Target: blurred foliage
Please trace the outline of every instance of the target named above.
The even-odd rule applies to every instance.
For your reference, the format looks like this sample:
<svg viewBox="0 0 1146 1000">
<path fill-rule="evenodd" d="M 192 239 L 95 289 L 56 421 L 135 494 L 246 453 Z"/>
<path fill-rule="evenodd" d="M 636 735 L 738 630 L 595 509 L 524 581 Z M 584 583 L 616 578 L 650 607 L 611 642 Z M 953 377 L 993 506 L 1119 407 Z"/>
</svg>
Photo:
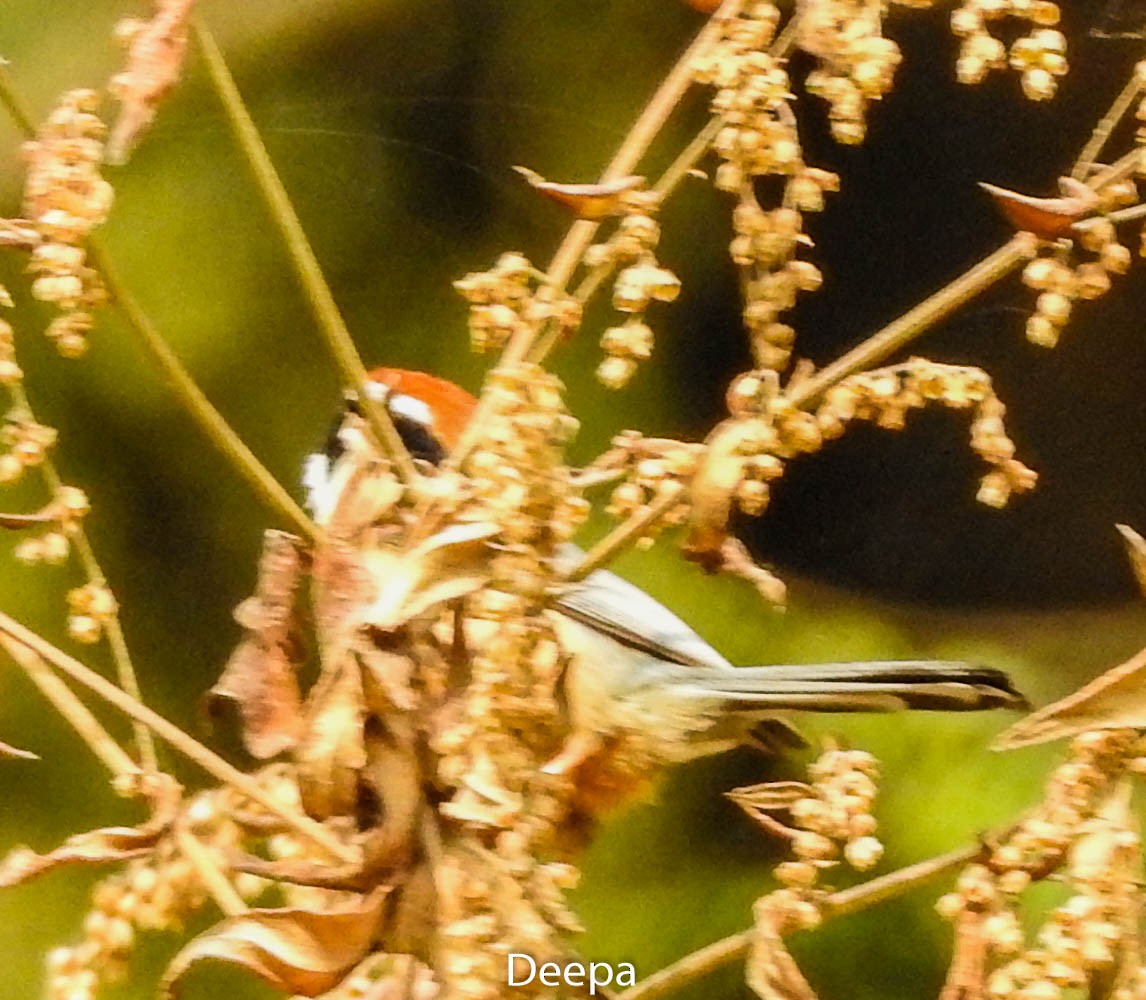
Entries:
<svg viewBox="0 0 1146 1000">
<path fill-rule="evenodd" d="M 1025 344 L 1020 333 L 1030 296 L 1013 282 L 950 322 L 918 349 L 938 360 L 984 365 L 994 376 L 1023 456 L 1043 475 L 1039 490 L 1002 513 L 974 506 L 975 473 L 958 416 L 929 414 L 901 435 L 861 431 L 792 471 L 767 519 L 745 527 L 745 538 L 795 580 L 789 613 L 772 614 L 741 583 L 704 579 L 667 549 L 624 558 L 619 569 L 680 611 L 738 663 L 942 653 L 1012 668 L 1037 702 L 1061 693 L 1139 646 L 1146 632 L 1111 522 L 1146 524 L 1146 342 L 1140 334 L 1146 269 L 1138 269 L 1101 303 L 1083 310 L 1053 354 Z M 563 181 L 592 178 L 701 19 L 677 0 L 332 0 L 203 2 L 367 361 L 432 370 L 477 388 L 482 365 L 466 348 L 463 307 L 448 283 L 511 248 L 544 263 L 566 224 L 556 207 L 538 201 L 509 169 L 520 162 Z M 895 92 L 874 112 L 869 142 L 857 150 L 834 147 L 813 103 L 802 134 L 811 161 L 842 172 L 845 188 L 813 230 L 828 284 L 796 313 L 802 351 L 824 362 L 944 283 L 1007 236 L 973 181 L 1046 194 L 1141 53 L 1140 42 L 1090 39 L 1087 29 L 1104 5 L 1080 1 L 1066 6 L 1073 69 L 1051 105 L 1027 105 L 1011 76 L 971 90 L 952 83 L 954 50 L 942 12 L 898 13 L 889 28 L 907 54 Z M 267 514 L 176 406 L 128 333 L 106 312 L 82 363 L 60 361 L 38 336 L 47 313 L 25 295 L 15 261 L 0 258 L 0 278 L 17 296 L 21 355 L 34 405 L 62 434 L 57 456 L 66 478 L 93 496 L 92 537 L 123 607 L 125 625 L 150 703 L 195 733 L 238 754 L 232 737 L 208 732 L 197 704 L 238 635 L 228 612 L 249 590 Z M 119 199 L 105 238 L 131 287 L 206 391 L 276 475 L 293 484 L 305 453 L 319 442 L 338 399 L 337 380 L 195 59 L 129 166 L 109 172 Z M 577 901 L 589 931 L 578 946 L 590 957 L 634 961 L 642 974 L 745 924 L 777 849 L 718 793 L 794 769 L 742 752 L 670 775 L 655 800 L 620 814 L 589 852 Z M 598 349 L 590 336 L 561 351 L 557 363 L 583 427 L 576 455 L 587 458 L 623 426 L 699 438 L 719 417 L 728 376 L 749 364 L 738 322 L 725 199 L 696 181 L 666 210 L 662 258 L 685 280 L 681 302 L 657 313 L 657 355 L 628 391 L 615 396 L 591 380 Z M 814 731 L 842 733 L 884 761 L 883 830 L 890 854 L 881 871 L 961 844 L 1035 800 L 1053 749 L 993 759 L 984 749 L 1001 718 L 834 719 Z M 15 671 L 6 671 L 0 734 L 46 759 L 0 767 L 0 845 L 51 846 L 71 831 L 124 816 L 95 766 Z M 913 997 L 935 993 L 947 958 L 948 930 L 929 909 L 937 889 L 806 937 L 797 951 L 824 997 Z M 110 29 L 121 16 L 146 13 L 143 0 L 7 0 L 0 24 L 0 52 L 38 115 L 66 88 L 100 85 L 119 64 Z M 29 996 L 48 947 L 76 935 L 90 878 L 72 873 L 0 895 L 1 1000 Z M 0 606 L 59 640 L 70 570 L 20 569 L 4 550 Z M 17 215 L 22 172 L 16 130 L 0 121 L 0 214 Z M 662 166 L 705 116 L 699 92 L 681 111 L 651 157 Z M 121 997 L 147 996 L 170 942 L 147 947 Z M 745 993 L 732 972 L 692 992 L 715 996 Z M 30 509 L 41 497 L 26 487 L 5 493 L 4 509 Z"/>
</svg>

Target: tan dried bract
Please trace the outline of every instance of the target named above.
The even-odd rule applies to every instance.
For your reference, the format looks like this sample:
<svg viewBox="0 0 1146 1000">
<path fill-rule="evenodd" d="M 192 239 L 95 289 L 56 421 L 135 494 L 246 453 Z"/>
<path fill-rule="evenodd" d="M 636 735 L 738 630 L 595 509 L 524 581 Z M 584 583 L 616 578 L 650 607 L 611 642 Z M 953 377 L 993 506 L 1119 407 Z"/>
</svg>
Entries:
<svg viewBox="0 0 1146 1000">
<path fill-rule="evenodd" d="M 245 636 L 230 658 L 219 680 L 208 692 L 209 705 L 227 699 L 238 705 L 242 720 L 242 735 L 246 749 L 257 759 L 267 759 L 295 745 L 301 726 L 300 697 L 295 668 L 298 627 L 296 605 L 298 587 L 303 566 L 298 539 L 283 532 L 267 531 L 255 595 L 242 602 L 235 610 L 235 619 L 245 630 Z"/>
<path fill-rule="evenodd" d="M 538 193 L 562 206 L 579 219 L 597 221 L 622 214 L 626 208 L 626 195 L 643 187 L 646 178 L 633 175 L 598 183 L 576 184 L 562 184 L 549 181 L 528 167 L 518 166 L 514 168 Z"/>
</svg>

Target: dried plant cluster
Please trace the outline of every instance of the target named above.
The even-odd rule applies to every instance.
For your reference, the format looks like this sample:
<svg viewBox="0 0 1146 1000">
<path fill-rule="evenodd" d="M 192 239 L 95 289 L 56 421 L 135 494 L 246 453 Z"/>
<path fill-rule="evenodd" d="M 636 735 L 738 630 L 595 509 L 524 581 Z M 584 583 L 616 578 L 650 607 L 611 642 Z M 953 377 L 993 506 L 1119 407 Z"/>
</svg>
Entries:
<svg viewBox="0 0 1146 1000">
<path fill-rule="evenodd" d="M 749 579 L 770 602 L 783 601 L 783 582 L 751 558 L 729 529 L 735 514 L 761 515 L 791 460 L 820 450 L 858 420 L 898 431 L 913 411 L 935 403 L 970 415 L 970 445 L 987 465 L 977 497 L 994 508 L 1035 485 L 1035 473 L 1018 460 L 988 374 L 918 358 L 881 365 L 950 311 L 1017 268 L 1039 296 L 1026 330 L 1031 341 L 1053 347 L 1077 302 L 1102 296 L 1133 261 L 1118 228 L 1140 216 L 1141 149 L 1105 155 L 1114 127 L 1142 97 L 1146 73 L 1132 78 L 1055 199 L 992 189 L 1017 234 L 981 264 L 825 369 L 799 359 L 787 311 L 822 284 L 804 217 L 847 193 L 846 179 L 806 161 L 787 58 L 798 49 L 812 57 L 802 89 L 827 103 L 835 140 L 858 144 L 903 60 L 882 19 L 940 5 L 924 0 L 805 0 L 786 16 L 773 2 L 727 0 L 716 9 L 598 184 L 558 184 L 522 167 L 528 183 L 576 217 L 567 238 L 546 270 L 513 251 L 459 281 L 474 349 L 501 353 L 440 466 L 412 460 L 385 409 L 363 392 L 365 375 L 256 134 L 209 32 L 188 22 L 192 0 L 159 0 L 150 19 L 124 22 L 128 63 L 107 89 L 123 105 L 106 147 L 99 93 L 73 90 L 37 129 L 25 116 L 5 75 L 3 101 L 29 133 L 23 215 L 0 225 L 0 247 L 25 256 L 33 294 L 61 309 L 47 333 L 65 357 L 82 355 L 99 305 L 120 306 L 206 430 L 294 533 L 268 532 L 255 595 L 235 611 L 244 636 L 211 695 L 238 704 L 247 750 L 264 764 L 244 774 L 150 711 L 140 700 L 115 598 L 83 533 L 87 496 L 60 481 L 49 458 L 56 431 L 36 421 L 24 393 L 12 326 L 0 323 L 0 382 L 10 394 L 0 480 L 40 470 L 51 498 L 38 512 L 3 515 L 23 563 L 81 562 L 89 582 L 67 594 L 68 631 L 77 642 L 108 640 L 120 674 L 115 685 L 3 615 L 2 646 L 110 769 L 116 790 L 150 805 L 147 823 L 78 834 L 47 855 L 19 848 L 0 867 L 6 885 L 73 864 L 107 864 L 78 941 L 48 956 L 49 997 L 82 1000 L 125 973 L 136 936 L 215 905 L 225 919 L 179 951 L 164 980 L 169 992 L 204 958 L 238 964 L 290 994 L 331 997 L 488 999 L 506 992 L 506 956 L 515 951 L 558 963 L 570 957 L 578 922 L 564 899 L 578 872 L 568 860 L 604 809 L 673 761 L 633 720 L 607 733 L 577 727 L 561 694 L 566 656 L 550 600 L 629 544 L 649 544 L 667 528 L 683 525 L 687 558 Z M 957 945 L 946 997 L 1055 998 L 1066 987 L 1118 999 L 1144 995 L 1138 927 L 1140 857 L 1125 790 L 1143 760 L 1138 717 L 1101 708 L 1113 687 L 1135 683 L 1140 662 L 1065 707 L 1046 710 L 1009 736 L 1011 744 L 1075 734 L 1068 761 L 1051 776 L 1044 803 L 1014 827 L 928 871 L 891 873 L 844 899 L 821 884 L 840 862 L 867 871 L 882 857 L 873 811 L 877 762 L 865 752 L 831 747 L 809 769 L 809 781 L 741 788 L 732 798 L 792 849 L 758 903 L 746 950 L 749 985 L 766 1000 L 813 995 L 783 943 L 784 935 L 975 856 L 939 909 L 955 924 Z M 193 385 L 104 261 L 95 231 L 113 204 L 103 164 L 123 162 L 179 75 L 190 32 L 294 255 L 294 262 L 349 388 L 361 392 L 345 484 L 321 524 L 314 524 L 264 471 Z M 659 211 L 683 178 L 711 160 L 716 188 L 732 196 L 732 260 L 742 275 L 744 321 L 755 366 L 728 386 L 728 416 L 699 444 L 622 432 L 596 461 L 574 470 L 565 451 L 578 425 L 545 359 L 582 328 L 584 304 L 606 284 L 617 316 L 601 334 L 600 381 L 619 389 L 653 353 L 656 310 L 676 299 L 682 280 L 658 259 Z M 954 72 L 968 85 L 1009 64 L 1028 99 L 1049 99 L 1067 65 L 1056 5 L 1045 0 L 968 0 L 950 14 L 963 48 Z M 711 122 L 653 183 L 633 171 L 675 104 L 691 86 L 712 88 Z M 1027 946 L 1015 909 L 1025 888 L 1062 871 L 1075 891 Z M 189 795 L 156 766 L 152 733 L 204 766 L 218 786 Z M 60 674 L 125 712 L 136 724 L 136 745 L 125 750 L 102 728 Z M 618 524 L 590 553 L 574 557 L 567 546 L 597 502 Z M 318 680 L 299 690 L 300 629 L 310 621 L 320 653 Z M 696 962 L 660 979 L 659 992 L 704 968 Z M 1004 19 L 1021 25 L 1009 48 L 996 35 Z"/>
</svg>

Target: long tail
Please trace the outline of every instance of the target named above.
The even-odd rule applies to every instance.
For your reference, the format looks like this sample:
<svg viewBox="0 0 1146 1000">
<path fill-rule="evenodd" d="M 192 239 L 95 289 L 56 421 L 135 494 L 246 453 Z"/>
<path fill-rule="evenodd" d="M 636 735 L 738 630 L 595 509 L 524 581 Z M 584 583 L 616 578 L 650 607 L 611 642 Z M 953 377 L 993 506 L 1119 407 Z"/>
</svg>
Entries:
<svg viewBox="0 0 1146 1000">
<path fill-rule="evenodd" d="M 925 660 L 745 667 L 724 671 L 697 671 L 682 667 L 676 681 L 699 698 L 723 698 L 726 708 L 745 712 L 783 710 L 830 712 L 887 712 L 907 709 L 933 711 L 971 711 L 999 708 L 1024 709 L 1028 704 L 1003 672 L 958 661 L 929 661 Z"/>
</svg>

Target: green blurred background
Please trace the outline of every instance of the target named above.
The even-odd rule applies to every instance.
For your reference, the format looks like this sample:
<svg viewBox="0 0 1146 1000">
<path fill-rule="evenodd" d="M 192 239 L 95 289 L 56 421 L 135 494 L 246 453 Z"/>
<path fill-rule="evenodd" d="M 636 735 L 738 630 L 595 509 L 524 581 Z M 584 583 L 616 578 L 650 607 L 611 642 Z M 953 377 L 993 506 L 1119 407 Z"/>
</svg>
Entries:
<svg viewBox="0 0 1146 1000">
<path fill-rule="evenodd" d="M 897 436 L 864 428 L 791 471 L 769 515 L 742 535 L 792 583 L 791 609 L 775 615 L 740 583 L 704 578 L 667 548 L 623 559 L 619 569 L 675 608 L 737 662 L 927 655 L 961 655 L 1010 669 L 1037 703 L 1059 695 L 1138 648 L 1146 634 L 1146 605 L 1136 596 L 1111 525 L 1118 520 L 1146 527 L 1146 350 L 1141 319 L 1146 292 L 1140 271 L 1118 282 L 1109 300 L 1083 307 L 1054 353 L 1026 345 L 1021 330 L 1032 296 L 1013 280 L 961 314 L 915 349 L 943 362 L 982 364 L 995 376 L 1021 456 L 1041 473 L 1040 489 L 1000 513 L 973 504 L 978 466 L 966 450 L 964 417 L 927 413 Z M 448 283 L 511 248 L 544 263 L 566 225 L 556 207 L 537 201 L 509 169 L 520 162 L 562 181 L 591 179 L 701 20 L 678 0 L 247 0 L 239 5 L 202 0 L 367 361 L 434 370 L 476 389 L 484 362 L 468 354 L 462 305 Z M 971 90 L 951 82 L 954 50 L 942 12 L 898 12 L 887 29 L 907 54 L 894 94 L 872 112 L 869 143 L 856 151 L 831 144 L 820 107 L 805 102 L 802 133 L 809 162 L 841 171 L 844 191 L 811 226 L 828 283 L 795 313 L 802 352 L 823 363 L 957 274 L 1008 236 L 973 183 L 977 180 L 1048 194 L 1141 53 L 1142 40 L 1091 37 L 1108 4 L 1075 0 L 1065 12 L 1074 66 L 1054 104 L 1028 105 L 1010 74 Z M 197 705 L 238 636 L 228 612 L 249 591 L 267 513 L 193 427 L 112 313 L 105 314 L 82 363 L 58 360 L 39 335 L 49 314 L 27 298 L 16 259 L 0 259 L 0 278 L 16 296 L 21 357 L 36 410 L 61 431 L 58 464 L 95 502 L 88 528 L 123 607 L 124 622 L 150 704 L 241 760 L 233 735 L 208 731 Z M 338 383 L 195 58 L 129 166 L 109 172 L 119 197 L 105 240 L 133 290 L 213 400 L 278 477 L 294 484 L 303 456 L 320 442 L 338 398 Z M 775 846 L 719 795 L 732 786 L 798 772 L 743 752 L 683 769 L 664 783 L 657 798 L 615 817 L 589 852 L 576 901 L 589 931 L 578 945 L 590 958 L 634 961 L 641 975 L 748 923 L 750 902 L 768 887 Z M 684 279 L 682 300 L 655 313 L 656 356 L 618 396 L 594 384 L 595 336 L 585 335 L 556 360 L 583 428 L 575 455 L 587 459 L 624 427 L 697 439 L 719 418 L 727 378 L 749 365 L 728 261 L 728 199 L 692 181 L 666 211 L 661 258 Z M 994 758 L 984 747 L 1006 718 L 832 719 L 811 731 L 841 734 L 880 756 L 887 772 L 880 812 L 890 868 L 960 845 L 1038 798 L 1053 748 Z M 88 755 L 13 668 L 3 672 L 0 735 L 45 757 L 0 766 L 0 850 L 24 842 L 44 850 L 75 830 L 128 818 Z M 929 908 L 938 888 L 797 941 L 797 953 L 823 996 L 903 997 L 935 994 L 946 962 L 949 932 Z M 39 116 L 65 88 L 101 85 L 120 63 L 109 32 L 119 17 L 149 13 L 143 0 L 6 0 L 0 18 L 0 53 Z M 77 936 L 91 876 L 70 871 L 0 895 L 0 1000 L 37 994 L 44 951 Z M 62 643 L 63 596 L 74 571 L 19 568 L 3 545 L 0 606 Z M 0 121 L 0 214 L 18 215 L 21 172 L 16 131 Z M 686 103 L 650 159 L 654 173 L 705 119 L 702 95 Z M 148 996 L 173 937 L 146 945 L 122 997 Z M 735 997 L 746 992 L 733 971 L 692 994 Z M 43 495 L 25 486 L 5 492 L 3 510 L 34 509 Z M 237 996 L 248 987 L 230 975 L 216 981 Z M 206 976 L 189 993 L 208 996 Z"/>
</svg>

